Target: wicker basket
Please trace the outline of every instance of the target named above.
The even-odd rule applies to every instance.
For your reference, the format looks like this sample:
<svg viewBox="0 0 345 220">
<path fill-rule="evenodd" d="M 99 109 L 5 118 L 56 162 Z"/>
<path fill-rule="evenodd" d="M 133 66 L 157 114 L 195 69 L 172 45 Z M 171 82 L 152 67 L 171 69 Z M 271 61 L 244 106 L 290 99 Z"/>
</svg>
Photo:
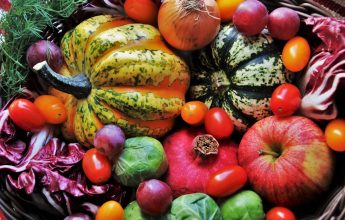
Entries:
<svg viewBox="0 0 345 220">
<path fill-rule="evenodd" d="M 325 220 L 345 220 L 345 166 L 345 154 L 338 153 L 336 157 L 337 164 L 336 165 L 335 176 L 329 191 L 318 201 L 305 207 L 300 210 L 295 210 L 299 219 L 308 220 L 314 219 Z M 321 16 L 334 17 L 340 19 L 345 19 L 345 0 L 260 0 L 266 5 L 269 11 L 282 6 L 288 7 L 298 12 L 302 19 L 312 16 Z M 50 27 L 43 31 L 45 39 L 56 42 L 58 42 L 67 30 L 75 26 L 83 20 L 97 14 L 107 13 L 116 10 L 122 10 L 121 5 L 116 5 L 107 0 L 90 0 L 85 4 L 80 6 L 70 18 L 64 20 L 57 18 L 54 27 Z M 11 192 L 10 186 L 6 186 L 5 181 L 0 181 L 0 207 L 5 213 L 9 219 L 26 219 L 31 220 L 52 219 L 62 219 L 54 215 L 50 215 L 48 210 L 45 212 L 33 206 L 31 202 Z M 41 88 L 41 84 L 37 84 L 37 79 L 29 82 L 32 87 Z M 0 179 L 4 180 L 4 176 L 0 176 Z M 1 107 L 1 98 L 0 105 Z"/>
</svg>

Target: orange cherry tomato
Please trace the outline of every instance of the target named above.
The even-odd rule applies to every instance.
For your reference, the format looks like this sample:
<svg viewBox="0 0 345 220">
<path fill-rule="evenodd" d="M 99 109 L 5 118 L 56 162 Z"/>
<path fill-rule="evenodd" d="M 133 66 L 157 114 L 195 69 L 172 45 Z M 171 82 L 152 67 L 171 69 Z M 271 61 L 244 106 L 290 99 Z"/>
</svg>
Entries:
<svg viewBox="0 0 345 220">
<path fill-rule="evenodd" d="M 149 24 L 153 25 L 157 24 L 158 10 L 158 8 L 156 4 L 151 0 L 126 0 L 124 4 L 124 9 L 127 15 L 134 20 L 140 23 Z"/>
<path fill-rule="evenodd" d="M 247 174 L 245 170 L 241 167 L 237 165 L 233 165 L 220 170 L 211 175 L 208 180 L 206 187 L 206 193 L 209 195 L 216 197 L 225 197 L 230 195 L 234 193 L 240 189 L 246 184 L 247 180 Z"/>
<path fill-rule="evenodd" d="M 26 131 L 33 132 L 40 130 L 45 124 L 45 120 L 39 109 L 30 101 L 26 99 L 17 99 L 11 103 L 8 109 L 11 120 L 20 128 Z"/>
<path fill-rule="evenodd" d="M 107 201 L 109 202 L 105 202 L 98 210 L 96 214 L 95 220 L 124 220 L 124 210 L 121 205 L 121 204 L 115 201 Z"/>
<path fill-rule="evenodd" d="M 82 167 L 84 172 L 86 176 L 92 183 L 97 184 L 102 184 L 106 182 L 110 179 L 111 175 L 111 164 L 107 156 L 95 148 L 92 148 L 87 151 L 84 156 L 82 162 Z"/>
<path fill-rule="evenodd" d="M 66 108 L 63 103 L 60 99 L 54 96 L 50 95 L 41 95 L 36 98 L 34 102 L 35 106 L 39 109 L 45 119 L 47 123 L 54 124 L 59 124 L 65 122 L 67 118 L 67 112 Z"/>
<path fill-rule="evenodd" d="M 267 212 L 266 216 L 266 220 L 296 220 L 296 218 L 293 212 L 290 210 L 284 207 L 274 207 Z"/>
<path fill-rule="evenodd" d="M 325 135 L 326 141 L 329 147 L 335 151 L 342 152 L 344 152 L 345 150 L 345 119 L 334 119 L 327 125 L 325 131 Z"/>
<path fill-rule="evenodd" d="M 298 36 L 296 36 L 289 40 L 285 45 L 283 49 L 282 56 L 282 60 L 285 67 L 289 70 L 293 72 L 297 72 L 302 70 L 307 64 L 310 58 L 310 53 L 311 53 L 309 44 L 305 38 Z"/>
<path fill-rule="evenodd" d="M 184 104 L 181 110 L 181 116 L 183 120 L 187 123 L 191 125 L 195 125 L 196 126 L 201 125 L 204 121 L 208 109 L 207 105 L 203 102 L 199 101 L 191 101 Z"/>
<path fill-rule="evenodd" d="M 243 2 L 245 0 L 218 0 L 216 1 L 220 12 L 221 21 L 224 22 L 228 22 L 232 20 L 233 15 L 239 4 Z"/>
</svg>

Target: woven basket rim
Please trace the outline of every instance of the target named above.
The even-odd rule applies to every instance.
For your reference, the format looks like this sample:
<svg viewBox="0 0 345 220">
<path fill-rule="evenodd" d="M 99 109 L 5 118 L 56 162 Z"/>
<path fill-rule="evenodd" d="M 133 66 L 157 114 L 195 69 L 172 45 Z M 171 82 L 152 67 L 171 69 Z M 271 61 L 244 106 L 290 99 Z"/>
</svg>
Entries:
<svg viewBox="0 0 345 220">
<path fill-rule="evenodd" d="M 296 11 L 302 19 L 307 18 L 311 16 L 321 16 L 332 17 L 340 19 L 345 19 L 345 7 L 341 6 L 344 10 L 335 11 L 327 7 L 327 4 L 323 4 L 326 0 L 259 0 L 272 9 L 285 6 L 292 9 Z M 312 216 L 308 216 L 301 218 L 304 220 L 317 219 L 322 220 L 331 219 L 338 220 L 345 219 L 345 176 L 343 183 L 336 187 L 330 194 L 330 198 L 323 204 L 323 208 L 317 213 Z M 45 30 L 45 38 L 52 41 L 56 41 L 62 34 L 60 25 L 64 24 L 57 22 L 54 28 L 49 28 Z M 1 202 L 3 200 L 9 202 L 6 199 L 6 193 L 0 193 L 0 208 L 4 207 L 7 211 L 9 205 Z M 88 0 L 86 4 L 81 5 L 72 16 L 75 16 L 75 14 L 79 13 L 82 8 L 95 0 Z M 114 7 L 108 0 L 103 0 L 108 7 Z M 15 218 L 19 218 L 18 215 L 13 215 L 9 215 L 11 220 L 15 216 Z M 19 205 L 14 202 L 13 204 L 19 207 Z M 22 216 L 23 220 L 28 217 Z M 1 105 L 1 96 L 0 98 L 0 107 Z M 11 210 L 10 210 L 8 214 L 11 214 Z M 76 25 L 79 22 L 75 21 Z M 331 8 L 335 7 L 333 4 Z"/>
</svg>

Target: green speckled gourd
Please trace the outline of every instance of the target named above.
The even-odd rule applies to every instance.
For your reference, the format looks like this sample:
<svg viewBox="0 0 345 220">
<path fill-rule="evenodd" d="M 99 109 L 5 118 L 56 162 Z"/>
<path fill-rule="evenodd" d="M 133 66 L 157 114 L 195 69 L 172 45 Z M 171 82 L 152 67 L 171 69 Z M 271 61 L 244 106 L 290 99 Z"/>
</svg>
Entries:
<svg viewBox="0 0 345 220">
<path fill-rule="evenodd" d="M 61 47 L 66 65 L 60 72 L 63 76 L 54 73 L 45 65 L 35 67 L 37 71 L 53 85 L 52 94 L 62 97 L 67 108 L 68 114 L 67 120 L 64 124 L 62 129 L 64 136 L 68 139 L 74 139 L 86 146 L 91 146 L 96 132 L 105 124 L 115 124 L 121 127 L 127 136 L 144 136 L 161 137 L 173 127 L 174 120 L 180 113 L 190 81 L 188 65 L 165 45 L 159 32 L 155 27 L 143 24 L 135 24 L 128 20 L 115 18 L 108 15 L 101 15 L 85 20 L 74 29 L 66 33 L 61 42 Z"/>
<path fill-rule="evenodd" d="M 251 37 L 246 37 L 239 33 L 231 23 L 222 27 L 216 38 L 209 46 L 194 54 L 193 62 L 192 79 L 189 93 L 190 99 L 203 101 L 210 107 L 222 107 L 229 114 L 233 121 L 237 131 L 243 132 L 254 122 L 270 115 L 269 101 L 274 89 L 279 85 L 288 81 L 288 75 L 283 66 L 280 53 L 276 48 L 272 39 L 268 34 L 264 32 L 257 36 Z"/>
</svg>

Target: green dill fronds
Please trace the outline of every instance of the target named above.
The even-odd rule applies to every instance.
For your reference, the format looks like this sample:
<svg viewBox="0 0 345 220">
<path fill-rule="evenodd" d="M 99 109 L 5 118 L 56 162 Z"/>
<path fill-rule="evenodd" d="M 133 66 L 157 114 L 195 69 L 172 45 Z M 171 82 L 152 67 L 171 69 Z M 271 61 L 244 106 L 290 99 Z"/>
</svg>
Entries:
<svg viewBox="0 0 345 220">
<path fill-rule="evenodd" d="M 12 9 L 4 16 L 0 20 L 0 28 L 5 32 L 3 38 L 0 43 L 0 62 L 1 66 L 0 73 L 0 96 L 5 99 L 8 99 L 22 90 L 24 84 L 30 71 L 26 63 L 25 57 L 27 48 L 33 43 L 42 38 L 43 33 L 42 31 L 48 26 L 52 26 L 53 21 L 57 19 L 70 16 L 79 5 L 86 2 L 86 0 L 12 0 Z"/>
</svg>

